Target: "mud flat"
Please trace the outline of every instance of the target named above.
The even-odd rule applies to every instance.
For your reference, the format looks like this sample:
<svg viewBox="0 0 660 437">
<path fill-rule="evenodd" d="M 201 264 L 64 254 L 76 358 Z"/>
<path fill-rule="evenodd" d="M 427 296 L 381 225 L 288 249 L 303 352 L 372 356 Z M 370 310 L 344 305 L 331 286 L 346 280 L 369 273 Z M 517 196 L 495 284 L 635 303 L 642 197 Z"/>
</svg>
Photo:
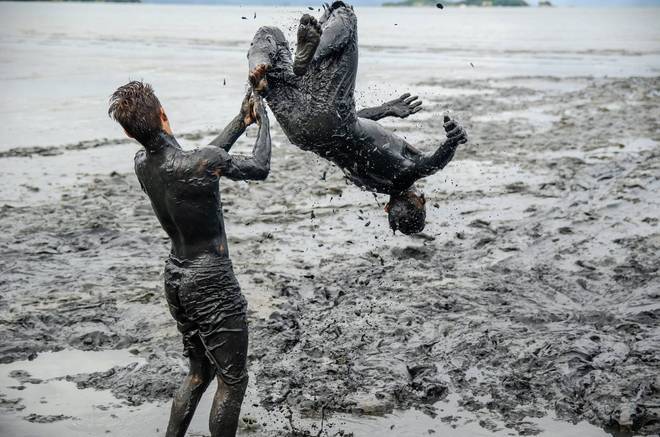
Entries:
<svg viewBox="0 0 660 437">
<path fill-rule="evenodd" d="M 448 108 L 468 129 L 471 139 L 446 170 L 423 183 L 430 209 L 426 233 L 415 238 L 390 234 L 382 208 L 386 200 L 348 186 L 335 168 L 288 145 L 277 126 L 271 178 L 261 183 L 224 183 L 222 187 L 231 249 L 239 280 L 250 303 L 250 386 L 241 435 L 450 435 L 625 435 L 659 434 L 660 386 L 660 230 L 660 78 L 597 79 L 587 78 L 518 77 L 484 81 L 422 82 L 414 86 L 428 91 L 424 112 L 408 121 L 385 121 L 426 151 L 441 137 L 441 113 Z M 74 436 L 97 430 L 120 436 L 122 424 L 140 424 L 143 435 L 158 434 L 166 424 L 167 402 L 186 369 L 177 332 L 167 311 L 161 287 L 163 262 L 169 247 L 131 170 L 132 144 L 109 141 L 12 154 L 0 158 L 0 164 L 11 177 L 0 191 L 0 335 L 4 339 L 0 348 L 0 430 L 32 435 L 63 430 Z M 206 435 L 206 397 L 190 435 Z M 74 363 L 49 373 L 56 360 Z M 247 137 L 240 148 L 246 151 L 252 139 Z"/>
</svg>

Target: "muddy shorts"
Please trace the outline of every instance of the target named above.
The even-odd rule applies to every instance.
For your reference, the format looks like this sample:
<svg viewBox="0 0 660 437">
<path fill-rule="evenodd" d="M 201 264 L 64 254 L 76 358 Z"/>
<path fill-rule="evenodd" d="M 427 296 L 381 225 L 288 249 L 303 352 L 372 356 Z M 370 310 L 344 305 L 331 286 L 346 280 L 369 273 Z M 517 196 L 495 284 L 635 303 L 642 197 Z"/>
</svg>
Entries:
<svg viewBox="0 0 660 437">
<path fill-rule="evenodd" d="M 193 260 L 180 260 L 170 255 L 165 266 L 165 292 L 170 311 L 177 323 L 178 329 L 182 333 L 185 354 L 192 358 L 203 358 L 205 354 L 216 367 L 217 373 L 226 384 L 232 385 L 242 381 L 247 377 L 246 366 L 248 336 L 246 315 L 247 305 L 233 272 L 232 264 L 229 259 L 215 256 L 204 257 Z"/>
</svg>

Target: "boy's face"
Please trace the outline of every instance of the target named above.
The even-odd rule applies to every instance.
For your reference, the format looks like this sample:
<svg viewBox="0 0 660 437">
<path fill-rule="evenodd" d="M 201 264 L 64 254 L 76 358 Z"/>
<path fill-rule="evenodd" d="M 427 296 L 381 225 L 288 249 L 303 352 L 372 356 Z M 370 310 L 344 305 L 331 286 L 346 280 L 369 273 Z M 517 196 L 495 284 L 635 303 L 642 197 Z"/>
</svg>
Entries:
<svg viewBox="0 0 660 437">
<path fill-rule="evenodd" d="M 164 130 L 167 134 L 172 135 L 172 131 L 171 127 L 169 123 L 169 120 L 162 106 L 160 109 L 160 116 L 163 132 Z"/>
</svg>

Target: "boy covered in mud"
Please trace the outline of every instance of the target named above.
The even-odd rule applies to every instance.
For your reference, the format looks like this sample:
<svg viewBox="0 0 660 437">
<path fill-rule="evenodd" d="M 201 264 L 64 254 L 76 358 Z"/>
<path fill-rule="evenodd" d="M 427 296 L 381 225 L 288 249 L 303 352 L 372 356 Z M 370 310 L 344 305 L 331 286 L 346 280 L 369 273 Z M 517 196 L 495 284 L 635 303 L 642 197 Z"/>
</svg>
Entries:
<svg viewBox="0 0 660 437">
<path fill-rule="evenodd" d="M 421 102 L 408 94 L 378 107 L 357 111 L 354 96 L 358 62 L 357 19 L 352 7 L 342 1 L 335 1 L 330 5 L 324 5 L 325 11 L 319 20 L 307 14 L 302 16 L 298 30 L 296 54 L 294 59 L 283 32 L 275 27 L 262 27 L 256 33 L 248 53 L 250 73 L 249 78 L 254 88 L 260 90 L 284 132 L 292 144 L 304 150 L 313 152 L 338 166 L 350 182 L 366 190 L 389 195 L 390 199 L 386 209 L 391 229 L 407 234 L 419 233 L 424 229 L 426 215 L 425 196 L 415 188 L 416 181 L 434 174 L 442 169 L 452 160 L 459 145 L 467 142 L 467 133 L 456 121 L 445 116 L 443 122 L 445 139 L 438 139 L 437 149 L 430 153 L 423 153 L 400 136 L 379 124 L 377 120 L 391 116 L 404 118 L 421 110 Z"/>
<path fill-rule="evenodd" d="M 241 406 L 247 384 L 246 362 L 248 342 L 246 303 L 234 274 L 228 252 L 219 187 L 219 177 L 235 180 L 263 180 L 269 175 L 271 148 L 268 118 L 261 97 L 246 95 L 239 114 L 209 146 L 191 151 L 183 151 L 174 137 L 166 114 L 150 85 L 134 81 L 118 88 L 110 98 L 109 115 L 121 125 L 128 136 L 137 140 L 144 147 L 135 155 L 135 171 L 142 188 L 149 196 L 154 212 L 171 240 L 171 253 L 165 265 L 165 292 L 170 310 L 182 334 L 185 351 L 190 361 L 189 373 L 174 398 L 167 433 L 167 437 L 184 436 L 202 395 L 216 374 L 218 383 L 210 417 L 210 428 L 212 437 L 231 437 L 235 435 Z M 251 157 L 232 156 L 227 152 L 249 125 L 256 122 L 260 125 Z"/>
</svg>

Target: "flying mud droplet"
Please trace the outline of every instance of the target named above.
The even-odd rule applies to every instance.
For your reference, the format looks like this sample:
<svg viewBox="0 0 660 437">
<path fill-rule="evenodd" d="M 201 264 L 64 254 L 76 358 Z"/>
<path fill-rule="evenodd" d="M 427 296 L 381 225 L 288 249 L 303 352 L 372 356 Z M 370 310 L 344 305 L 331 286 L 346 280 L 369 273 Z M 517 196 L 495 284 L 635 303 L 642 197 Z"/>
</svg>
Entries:
<svg viewBox="0 0 660 437">
<path fill-rule="evenodd" d="M 440 9 L 444 9 L 444 5 L 442 3 L 438 3 L 437 2 L 436 7 Z"/>
</svg>

